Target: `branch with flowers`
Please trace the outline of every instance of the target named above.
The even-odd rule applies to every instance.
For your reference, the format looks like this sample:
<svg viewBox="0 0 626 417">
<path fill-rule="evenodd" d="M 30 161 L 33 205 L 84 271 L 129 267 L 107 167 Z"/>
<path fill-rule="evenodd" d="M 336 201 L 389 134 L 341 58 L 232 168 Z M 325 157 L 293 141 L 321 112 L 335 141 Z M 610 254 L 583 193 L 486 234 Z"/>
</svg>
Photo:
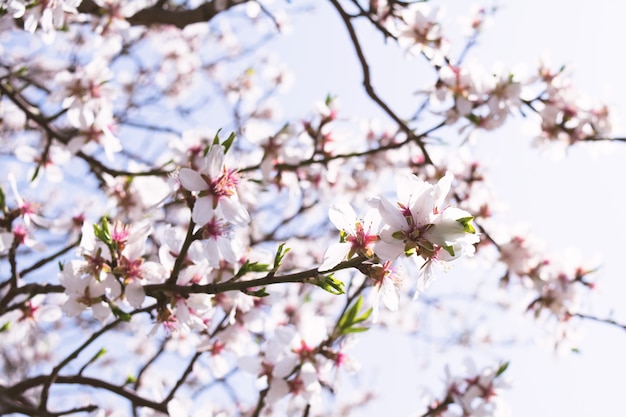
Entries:
<svg viewBox="0 0 626 417">
<path fill-rule="evenodd" d="M 269 1 L 143 2 L 98 0 L 10 1 L 0 4 L 3 51 L 0 66 L 0 203 L 0 414 L 44 416 L 81 415 L 187 416 L 341 415 L 374 402 L 377 391 L 357 384 L 355 397 L 346 395 L 345 374 L 362 375 L 353 345 L 371 333 L 399 330 L 439 343 L 438 350 L 498 340 L 498 329 L 489 321 L 503 311 L 557 326 L 550 333 L 556 345 L 566 344 L 572 327 L 582 319 L 624 328 L 618 320 L 593 315 L 579 301 L 596 287 L 596 266 L 580 258 L 568 263 L 549 256 L 535 237 L 499 224 L 487 167 L 469 155 L 473 139 L 484 131 L 496 131 L 518 114 L 537 124 L 536 145 L 569 147 L 613 138 L 610 108 L 581 101 L 564 68 L 554 70 L 542 63 L 528 78 L 503 68 L 492 73 L 466 63 L 495 8 L 480 8 L 470 19 L 470 32 L 455 56 L 438 9 L 429 2 L 332 0 L 314 5 L 346 32 L 360 75 L 354 77 L 363 94 L 353 99 L 374 104 L 374 115 L 343 111 L 339 97 L 328 93 L 306 114 L 282 95 L 292 86 L 292 72 L 273 54 L 275 43 L 314 6 Z M 421 416 L 498 416 L 508 410 L 499 393 L 508 386 L 506 360 L 496 366 L 467 364 L 463 378 L 447 371 L 441 397 L 429 396 Z M 387 40 L 387 47 L 419 59 L 430 85 L 416 85 L 418 100 L 403 106 L 376 83 L 377 66 L 363 31 Z M 430 292 L 429 285 L 453 267 L 460 269 L 469 258 L 494 266 L 481 274 L 465 296 L 472 306 L 459 313 L 454 299 Z M 484 308 L 492 310 L 474 321 L 461 322 Z M 377 363 L 378 354 L 363 359 L 365 367 Z M 430 326 L 445 332 L 430 337 Z"/>
</svg>

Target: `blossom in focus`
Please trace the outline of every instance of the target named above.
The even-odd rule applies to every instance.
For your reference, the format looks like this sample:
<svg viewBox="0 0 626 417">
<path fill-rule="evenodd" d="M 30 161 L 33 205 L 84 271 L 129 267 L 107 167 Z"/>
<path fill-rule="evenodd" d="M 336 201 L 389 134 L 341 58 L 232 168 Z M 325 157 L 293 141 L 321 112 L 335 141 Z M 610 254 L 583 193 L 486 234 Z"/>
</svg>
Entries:
<svg viewBox="0 0 626 417">
<path fill-rule="evenodd" d="M 403 255 L 410 256 L 414 254 L 422 258 L 424 262 L 418 288 L 423 288 L 432 278 L 433 263 L 450 261 L 463 255 L 472 256 L 475 251 L 474 244 L 480 241 L 471 222 L 473 218 L 469 212 L 453 207 L 443 208 L 444 200 L 449 192 L 453 177 L 451 173 L 447 173 L 437 184 L 430 184 L 413 175 L 403 176 L 398 181 L 396 205 L 383 197 L 370 199 L 370 204 L 377 208 L 382 218 L 383 225 L 380 232 L 380 239 L 374 246 L 375 253 L 383 260 L 394 260 Z"/>
<path fill-rule="evenodd" d="M 241 177 L 233 170 L 227 169 L 224 164 L 225 148 L 221 145 L 212 145 L 207 154 L 203 166 L 197 171 L 186 168 L 181 168 L 179 178 L 182 185 L 187 190 L 198 193 L 192 212 L 192 218 L 197 225 L 202 226 L 206 224 L 213 218 L 215 214 L 238 226 L 245 226 L 250 220 L 249 215 L 246 209 L 239 200 L 236 187 Z"/>
<path fill-rule="evenodd" d="M 347 203 L 338 203 L 332 205 L 329 211 L 329 217 L 331 221 L 341 232 L 341 241 L 330 246 L 325 252 L 322 265 L 318 268 L 321 272 L 331 269 L 344 260 L 352 258 L 355 254 L 365 256 L 369 258 L 373 256 L 373 245 L 378 239 L 378 234 L 380 219 L 376 210 L 369 210 L 361 221 L 356 215 L 352 207 Z"/>
</svg>

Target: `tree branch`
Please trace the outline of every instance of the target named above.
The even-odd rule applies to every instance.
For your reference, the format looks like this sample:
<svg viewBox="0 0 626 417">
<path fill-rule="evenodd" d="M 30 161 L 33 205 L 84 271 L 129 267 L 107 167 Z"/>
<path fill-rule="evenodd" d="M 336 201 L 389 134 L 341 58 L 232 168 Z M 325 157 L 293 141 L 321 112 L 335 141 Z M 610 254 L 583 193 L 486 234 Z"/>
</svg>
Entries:
<svg viewBox="0 0 626 417">
<path fill-rule="evenodd" d="M 153 6 L 139 11 L 134 15 L 126 19 L 130 24 L 135 26 L 172 25 L 182 29 L 190 24 L 202 22 L 208 22 L 218 14 L 234 6 L 245 3 L 250 0 L 213 0 L 202 4 L 194 9 L 170 10 L 163 8 L 163 2 L 159 2 Z M 84 0 L 78 8 L 78 12 L 95 15 L 101 15 L 107 12 L 101 8 L 92 0 Z"/>
</svg>

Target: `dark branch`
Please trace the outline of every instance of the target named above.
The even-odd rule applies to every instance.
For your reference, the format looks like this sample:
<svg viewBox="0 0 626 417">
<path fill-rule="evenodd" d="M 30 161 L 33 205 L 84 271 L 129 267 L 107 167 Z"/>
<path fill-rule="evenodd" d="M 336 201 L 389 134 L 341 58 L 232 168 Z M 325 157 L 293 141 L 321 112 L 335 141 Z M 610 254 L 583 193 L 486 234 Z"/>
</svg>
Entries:
<svg viewBox="0 0 626 417">
<path fill-rule="evenodd" d="M 224 1 L 214 0 L 202 4 L 194 9 L 170 10 L 164 8 L 161 1 L 151 7 L 141 10 L 127 19 L 130 24 L 136 26 L 168 25 L 172 25 L 182 29 L 191 24 L 202 22 L 208 22 L 218 14 L 230 8 L 240 4 L 246 3 L 249 0 L 230 0 Z M 79 12 L 88 14 L 99 15 L 105 14 L 106 10 L 102 9 L 92 0 L 84 0 L 78 8 Z"/>
</svg>

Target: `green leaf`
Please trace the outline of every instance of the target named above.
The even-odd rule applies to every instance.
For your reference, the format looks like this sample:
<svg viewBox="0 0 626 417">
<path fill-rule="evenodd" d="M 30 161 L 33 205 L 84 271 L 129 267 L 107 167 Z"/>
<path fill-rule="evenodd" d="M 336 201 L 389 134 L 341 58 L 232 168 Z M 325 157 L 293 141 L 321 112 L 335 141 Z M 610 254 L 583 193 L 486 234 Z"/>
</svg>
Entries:
<svg viewBox="0 0 626 417">
<path fill-rule="evenodd" d="M 337 295 L 344 294 L 344 283 L 338 279 L 334 278 L 332 274 L 328 275 L 320 275 L 308 282 L 319 287 L 332 294 Z"/>
<path fill-rule="evenodd" d="M 107 353 L 107 350 L 105 348 L 101 348 L 99 351 L 94 354 L 91 358 L 83 367 L 84 370 L 88 365 L 89 365 L 93 363 L 103 356 Z"/>
<path fill-rule="evenodd" d="M 6 212 L 6 198 L 3 190 L 0 186 L 0 211 L 4 212 L 2 213 Z"/>
<path fill-rule="evenodd" d="M 225 149 L 225 153 L 227 153 L 234 141 L 235 137 L 235 133 L 233 131 L 229 136 L 222 144 L 223 145 Z"/>
<path fill-rule="evenodd" d="M 442 248 L 452 256 L 454 257 L 455 255 L 454 250 L 452 246 L 442 246 Z"/>
<path fill-rule="evenodd" d="M 366 327 L 349 327 L 351 328 L 344 329 L 342 333 L 342 334 L 357 333 L 365 332 L 366 331 L 370 329 Z"/>
<path fill-rule="evenodd" d="M 400 240 L 404 240 L 405 236 L 405 233 L 402 231 L 397 231 L 391 234 L 394 239 Z"/>
<path fill-rule="evenodd" d="M 344 314 L 340 319 L 338 324 L 340 328 L 345 328 L 350 326 L 354 323 L 354 319 L 361 307 L 363 299 L 360 295 L 357 300 Z"/>
<path fill-rule="evenodd" d="M 471 222 L 473 220 L 473 216 L 469 216 L 467 217 L 462 218 L 455 220 L 458 222 L 462 225 L 465 232 L 468 233 L 475 234 L 476 232 L 475 228 Z"/>
<path fill-rule="evenodd" d="M 251 262 L 247 260 L 245 262 L 236 274 L 236 278 L 242 277 L 249 272 L 269 272 L 269 264 L 261 264 L 257 262 Z"/>
<path fill-rule="evenodd" d="M 274 259 L 273 270 L 274 271 L 276 271 L 280 266 L 284 257 L 290 250 L 290 248 L 285 248 L 285 243 L 281 243 L 278 248 Z"/>
<path fill-rule="evenodd" d="M 121 319 L 121 320 L 126 322 L 130 322 L 131 318 L 130 314 L 124 311 L 117 306 L 115 305 L 111 305 L 111 308 L 112 312 L 116 318 Z"/>
<path fill-rule="evenodd" d="M 503 374 L 507 369 L 509 365 L 509 362 L 503 362 L 499 367 L 496 373 L 496 377 L 497 377 Z"/>
<path fill-rule="evenodd" d="M 219 143 L 219 135 L 222 129 L 221 127 L 216 133 L 216 134 L 213 141 L 213 145 L 218 145 Z M 205 157 L 207 152 L 208 154 L 208 148 L 206 153 L 205 151 Z"/>
<path fill-rule="evenodd" d="M 360 316 L 356 318 L 355 317 L 354 324 L 356 324 L 365 321 L 369 318 L 373 311 L 373 308 L 369 308 L 365 313 Z"/>
<path fill-rule="evenodd" d="M 270 295 L 266 290 L 266 287 L 264 287 L 260 289 L 255 291 L 252 291 L 245 289 L 240 290 L 245 294 L 250 296 L 259 297 L 266 297 Z"/>
<path fill-rule="evenodd" d="M 93 225 L 94 229 L 94 235 L 108 246 L 111 246 L 113 242 L 112 241 L 111 233 L 110 232 L 108 220 L 106 218 L 102 218 L 101 225 L 95 224 Z"/>
<path fill-rule="evenodd" d="M 368 327 L 356 326 L 356 324 L 361 323 L 367 320 L 373 311 L 373 307 L 361 314 L 360 313 L 363 302 L 363 296 L 360 296 L 355 302 L 342 316 L 339 320 L 337 326 L 341 335 L 352 333 L 357 333 L 367 331 Z"/>
<path fill-rule="evenodd" d="M 0 333 L 1 333 L 8 330 L 10 327 L 10 322 L 7 322 L 3 324 L 0 328 Z"/>
<path fill-rule="evenodd" d="M 130 384 L 132 384 L 136 382 L 137 380 L 137 378 L 131 375 L 128 375 L 125 381 L 125 385 Z"/>
<path fill-rule="evenodd" d="M 40 172 L 41 164 L 37 164 L 37 165 L 33 173 L 33 174 L 30 179 L 30 182 L 34 182 L 35 180 L 38 176 Z"/>
</svg>

